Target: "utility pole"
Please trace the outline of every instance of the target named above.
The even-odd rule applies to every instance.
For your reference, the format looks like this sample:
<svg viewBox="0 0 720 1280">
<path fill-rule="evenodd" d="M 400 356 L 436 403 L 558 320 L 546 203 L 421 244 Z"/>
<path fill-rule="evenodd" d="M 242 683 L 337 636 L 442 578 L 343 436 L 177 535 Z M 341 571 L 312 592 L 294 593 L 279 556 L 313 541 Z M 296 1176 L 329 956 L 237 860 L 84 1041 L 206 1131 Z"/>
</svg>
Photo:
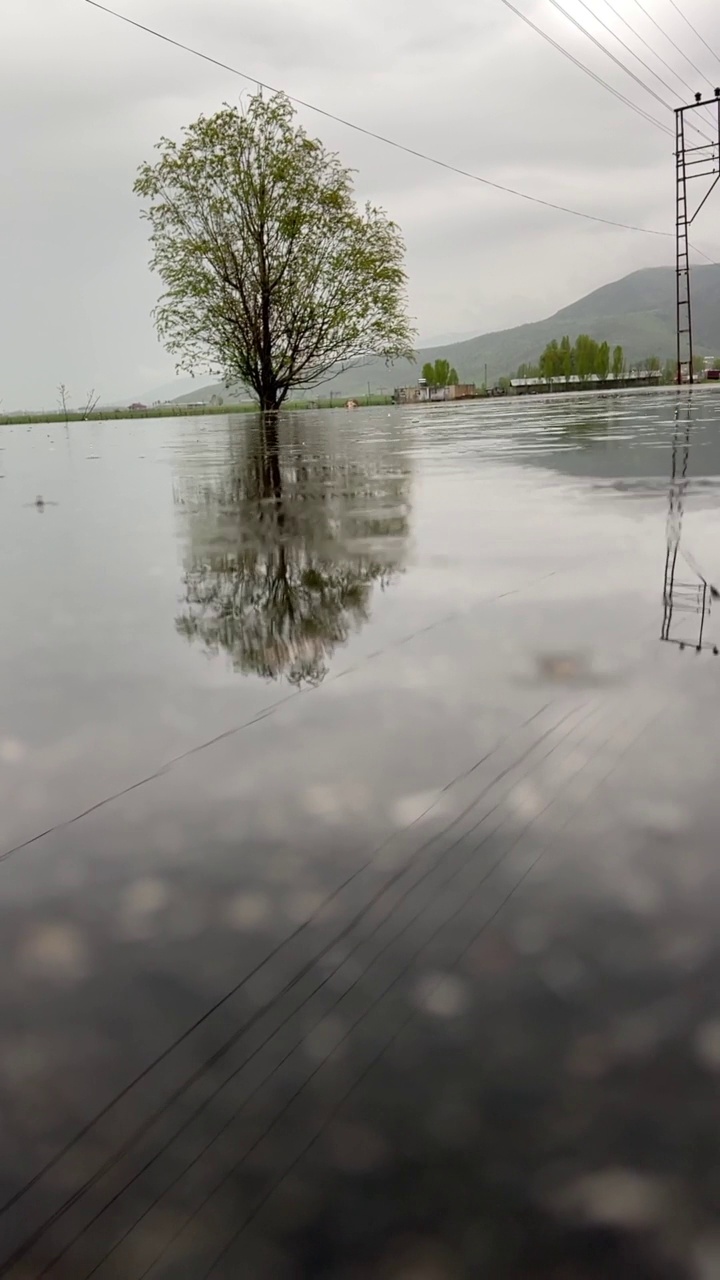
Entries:
<svg viewBox="0 0 720 1280">
<path fill-rule="evenodd" d="M 704 99 L 700 93 L 695 94 L 695 102 L 675 109 L 676 135 L 676 305 L 677 385 L 694 381 L 691 292 L 689 253 L 689 228 L 720 178 L 720 88 L 716 88 L 714 98 Z M 685 114 L 707 107 L 713 108 L 711 124 L 713 138 L 702 145 L 687 147 L 685 137 Z M 712 179 L 697 207 L 691 213 L 688 202 L 688 183 L 697 179 Z"/>
</svg>

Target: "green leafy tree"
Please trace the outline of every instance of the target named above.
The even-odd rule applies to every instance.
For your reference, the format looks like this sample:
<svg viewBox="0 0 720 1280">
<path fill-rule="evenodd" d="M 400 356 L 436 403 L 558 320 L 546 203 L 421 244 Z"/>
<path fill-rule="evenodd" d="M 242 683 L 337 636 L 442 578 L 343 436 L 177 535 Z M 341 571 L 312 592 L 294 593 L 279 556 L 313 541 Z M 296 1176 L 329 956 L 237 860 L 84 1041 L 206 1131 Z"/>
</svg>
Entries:
<svg viewBox="0 0 720 1280">
<path fill-rule="evenodd" d="M 292 105 L 282 93 L 267 98 L 252 96 L 244 113 L 229 106 L 188 126 L 180 143 L 164 138 L 158 143 L 159 160 L 141 167 L 135 185 L 151 228 L 152 265 L 165 286 L 155 314 L 159 336 L 184 371 L 207 370 L 249 387 L 263 410 L 276 411 L 293 388 L 318 386 L 334 370 L 361 357 L 412 358 L 413 331 L 406 316 L 404 246 L 400 231 L 382 210 L 368 204 L 360 211 L 355 203 L 351 174 L 334 155 L 295 124 Z"/>
<path fill-rule="evenodd" d="M 555 339 L 548 343 L 540 358 L 538 367 L 524 364 L 518 368 L 517 377 L 569 378 L 575 374 L 585 382 L 595 375 L 602 380 L 607 379 L 611 365 L 610 347 L 606 341 L 600 344 L 588 335 L 580 334 L 573 346 L 568 336 L 564 336 L 559 342 Z M 615 347 L 612 358 L 613 373 L 618 368 L 618 377 L 624 369 L 624 355 L 621 347 Z"/>
<path fill-rule="evenodd" d="M 553 339 L 546 347 L 540 358 L 540 368 L 541 376 L 548 378 L 560 376 L 560 352 L 557 340 Z"/>
<path fill-rule="evenodd" d="M 437 359 L 434 366 L 435 378 L 435 386 L 442 388 L 446 387 L 449 383 L 451 370 L 449 362 L 445 359 Z"/>
<path fill-rule="evenodd" d="M 457 385 L 459 381 L 457 373 L 446 359 L 436 359 L 433 365 L 429 361 L 423 366 L 422 375 L 429 387 L 443 388 L 448 386 Z"/>
<path fill-rule="evenodd" d="M 615 378 L 621 378 L 625 371 L 625 359 L 623 349 L 619 344 L 613 349 L 612 360 L 612 373 Z"/>
<path fill-rule="evenodd" d="M 582 334 L 577 337 L 575 348 L 575 362 L 577 375 L 583 381 L 588 380 L 596 371 L 598 360 L 598 343 L 588 335 Z"/>
<path fill-rule="evenodd" d="M 560 342 L 560 375 L 566 378 L 571 377 L 574 372 L 574 350 L 571 344 L 569 336 L 565 335 Z"/>
</svg>

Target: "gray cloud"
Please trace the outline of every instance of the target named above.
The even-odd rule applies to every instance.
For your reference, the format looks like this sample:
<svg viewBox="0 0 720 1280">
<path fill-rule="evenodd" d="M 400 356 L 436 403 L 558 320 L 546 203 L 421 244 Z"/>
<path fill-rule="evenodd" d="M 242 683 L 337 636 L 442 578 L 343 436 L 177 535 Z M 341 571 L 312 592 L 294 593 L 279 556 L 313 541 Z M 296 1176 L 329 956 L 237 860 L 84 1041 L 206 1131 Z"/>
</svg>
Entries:
<svg viewBox="0 0 720 1280">
<path fill-rule="evenodd" d="M 147 237 L 132 190 L 135 172 L 162 133 L 175 134 L 196 115 L 253 90 L 248 83 L 118 23 L 79 0 L 27 0 L 5 6 L 0 22 L 0 136 L 5 178 L 0 206 L 0 243 L 3 247 L 0 394 L 5 407 L 54 404 L 56 383 L 65 380 L 78 400 L 92 384 L 107 398 L 136 394 L 172 374 L 172 363 L 155 339 L 150 314 L 158 288 L 148 269 Z M 671 230 L 673 223 L 672 141 L 631 113 L 530 32 L 499 0 L 453 0 L 440 11 L 427 0 L 248 0 L 241 10 L 231 0 L 116 0 L 130 16 L 376 131 L 497 181 L 606 217 Z M 358 196 L 380 202 L 402 226 L 407 240 L 411 310 L 422 334 L 495 328 L 539 317 L 635 267 L 671 261 L 673 242 L 602 227 L 515 199 L 412 158 L 303 109 L 300 120 L 355 168 Z M 564 22 L 545 0 L 517 0 L 518 6 L 626 94 L 658 116 L 665 112 Z M 665 0 L 652 12 L 681 48 L 704 68 L 711 58 Z M 628 0 L 617 0 L 624 13 L 692 84 L 695 75 Z M 692 0 L 690 18 L 711 37 L 716 0 Z M 709 252 L 719 250 L 710 208 L 697 229 L 697 242 Z M 576 0 L 566 2 L 584 20 Z"/>
</svg>

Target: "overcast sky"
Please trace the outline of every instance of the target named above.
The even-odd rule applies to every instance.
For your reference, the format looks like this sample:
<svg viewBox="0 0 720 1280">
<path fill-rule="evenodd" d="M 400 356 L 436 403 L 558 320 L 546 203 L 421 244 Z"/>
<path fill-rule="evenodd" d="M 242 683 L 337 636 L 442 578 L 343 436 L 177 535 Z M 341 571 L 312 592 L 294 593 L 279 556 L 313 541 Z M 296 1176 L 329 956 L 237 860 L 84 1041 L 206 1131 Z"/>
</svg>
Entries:
<svg viewBox="0 0 720 1280">
<path fill-rule="evenodd" d="M 131 189 L 136 169 L 161 134 L 177 135 L 184 124 L 252 90 L 252 85 L 113 19 L 81 0 L 3 0 L 0 4 L 0 152 L 4 158 L 0 223 L 1 283 L 0 392 L 3 408 L 53 405 L 62 380 L 76 403 L 93 385 L 105 400 L 141 394 L 173 376 L 173 363 L 156 341 L 150 316 L 159 285 L 148 269 L 147 232 Z M 112 7 L 280 88 L 385 135 L 503 184 L 602 216 L 670 231 L 674 224 L 673 140 L 639 118 L 530 30 L 499 0 L 218 0 L 110 0 Z M 302 123 L 356 169 L 358 195 L 381 203 L 404 229 L 408 250 L 410 308 L 422 336 L 477 333 L 540 318 L 588 291 L 637 267 L 672 263 L 674 241 L 606 228 L 504 195 L 370 140 L 310 111 L 299 110 Z M 673 45 L 644 16 L 636 0 L 613 0 L 614 6 L 694 88 L 699 77 L 681 56 L 685 52 L 711 79 L 720 78 L 720 67 L 667 0 L 644 0 Z M 514 0 L 515 5 L 633 100 L 672 125 L 672 116 L 565 21 L 547 0 Z M 718 0 L 680 0 L 688 17 L 720 55 Z M 671 97 L 591 19 L 581 0 L 562 0 L 578 19 L 586 23 L 666 99 Z M 720 255 L 719 196 L 693 237 L 710 255 Z M 585 0 L 668 80 L 671 75 L 614 17 L 606 0 Z"/>
</svg>

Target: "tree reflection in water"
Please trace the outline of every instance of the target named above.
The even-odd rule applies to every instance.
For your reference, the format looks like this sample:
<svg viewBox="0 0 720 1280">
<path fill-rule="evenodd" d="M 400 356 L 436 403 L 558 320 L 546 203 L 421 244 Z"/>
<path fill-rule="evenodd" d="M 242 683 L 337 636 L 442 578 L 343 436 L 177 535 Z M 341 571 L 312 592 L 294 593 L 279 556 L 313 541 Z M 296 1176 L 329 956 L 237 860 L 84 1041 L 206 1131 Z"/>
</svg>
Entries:
<svg viewBox="0 0 720 1280">
<path fill-rule="evenodd" d="M 227 461 L 207 482 L 186 476 L 176 487 L 176 502 L 183 512 L 187 545 L 180 612 L 176 620 L 177 631 L 191 642 L 199 641 L 210 654 L 228 653 L 235 671 L 275 679 L 284 675 L 293 685 L 317 684 L 325 677 L 332 652 L 369 618 L 373 586 L 384 590 L 401 569 L 408 529 L 409 473 L 398 453 L 398 439 L 371 432 L 364 438 L 329 423 L 338 435 L 328 446 L 321 422 L 308 416 L 279 422 L 248 419 L 232 426 Z"/>
</svg>

